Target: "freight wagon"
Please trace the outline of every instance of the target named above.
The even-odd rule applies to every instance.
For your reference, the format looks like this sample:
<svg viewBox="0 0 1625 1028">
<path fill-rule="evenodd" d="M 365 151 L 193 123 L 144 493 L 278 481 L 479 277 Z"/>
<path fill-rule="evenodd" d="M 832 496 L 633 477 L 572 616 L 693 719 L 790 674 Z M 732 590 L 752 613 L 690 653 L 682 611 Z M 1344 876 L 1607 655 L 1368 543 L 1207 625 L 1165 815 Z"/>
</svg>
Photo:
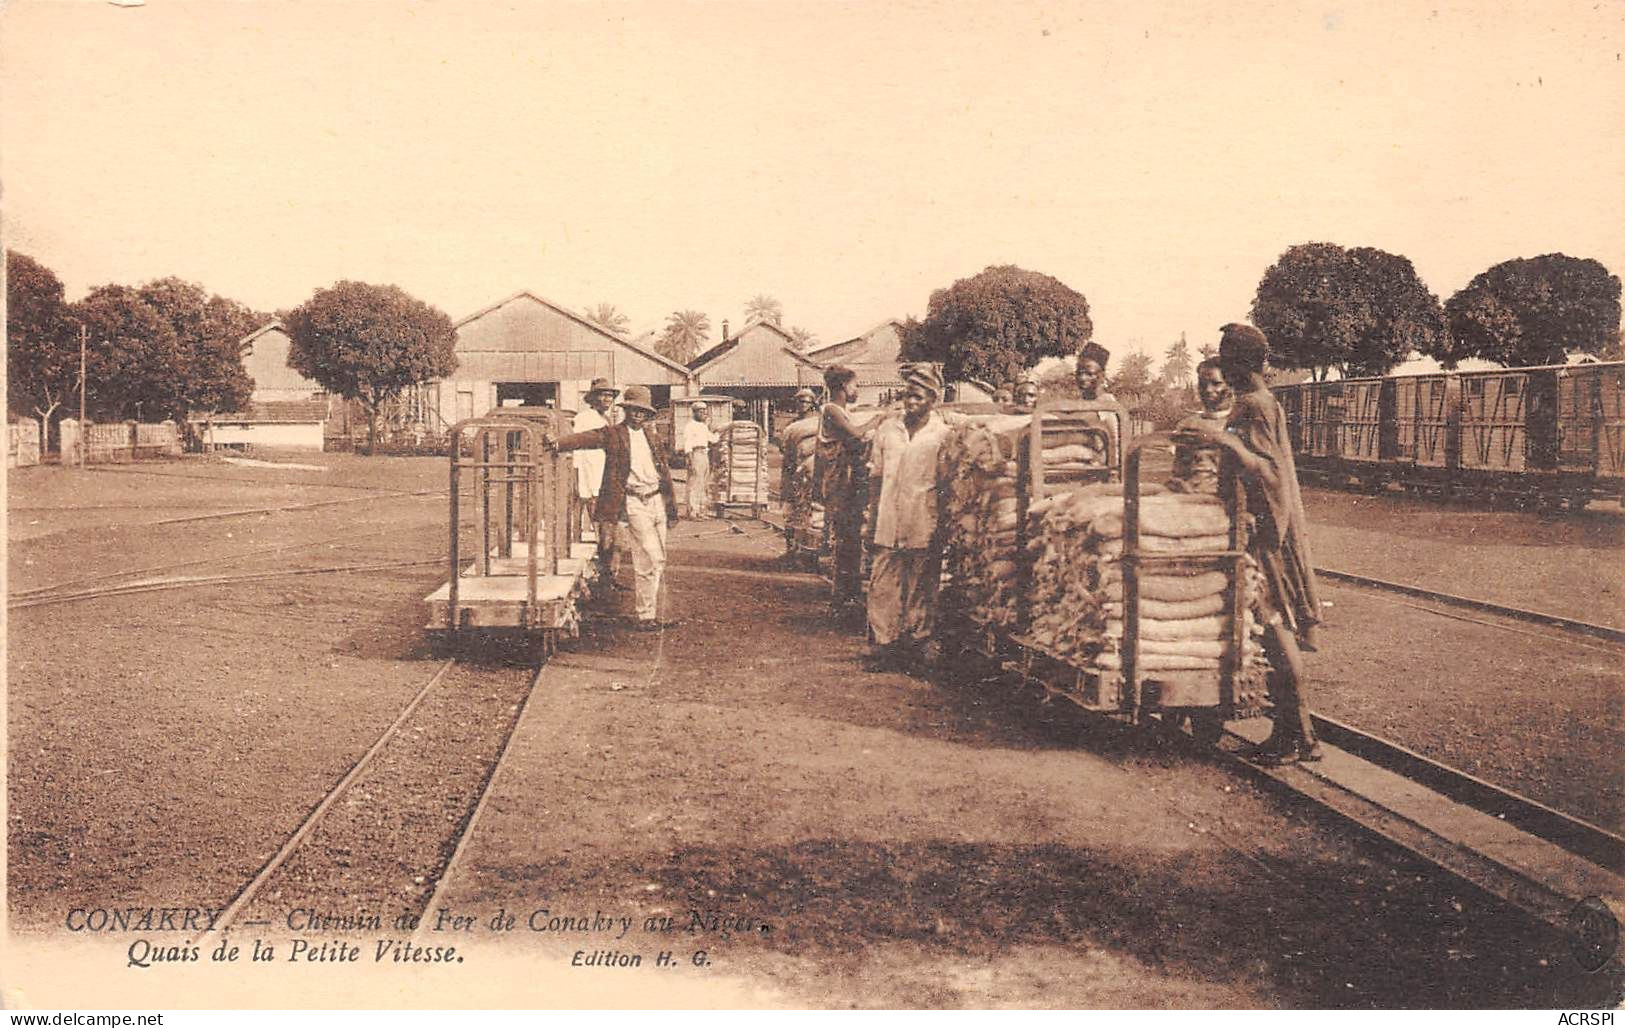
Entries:
<svg viewBox="0 0 1625 1028">
<path fill-rule="evenodd" d="M 1620 499 L 1625 491 L 1625 361 L 1305 383 L 1274 389 L 1285 412 L 1298 464 L 1305 474 L 1336 484 L 1353 484 L 1375 491 L 1393 484 L 1424 491 L 1516 497 L 1577 510 L 1596 497 Z"/>
</svg>

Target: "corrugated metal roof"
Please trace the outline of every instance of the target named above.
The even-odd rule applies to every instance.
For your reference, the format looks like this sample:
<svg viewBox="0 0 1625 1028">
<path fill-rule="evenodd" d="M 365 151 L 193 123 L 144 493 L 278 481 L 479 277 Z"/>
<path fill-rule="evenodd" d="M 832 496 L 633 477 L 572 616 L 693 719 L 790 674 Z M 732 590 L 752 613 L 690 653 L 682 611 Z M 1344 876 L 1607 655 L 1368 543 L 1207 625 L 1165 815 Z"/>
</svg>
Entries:
<svg viewBox="0 0 1625 1028">
<path fill-rule="evenodd" d="M 881 323 L 854 338 L 813 348 L 807 351 L 807 356 L 825 365 L 839 363 L 854 367 L 860 363 L 874 364 L 899 361 L 901 346 L 901 323 L 892 319 Z"/>
<path fill-rule="evenodd" d="M 656 384 L 680 384 L 688 378 L 688 370 L 680 364 L 606 330 L 576 312 L 523 289 L 456 322 L 457 352 L 460 360 L 479 352 L 514 353 L 545 352 L 614 352 L 619 359 L 614 361 L 621 383 Z M 459 372 L 452 377 L 467 379 L 480 377 Z"/>
<path fill-rule="evenodd" d="M 720 346 L 713 348 L 714 357 L 693 369 L 696 380 L 703 386 L 800 386 L 822 376 L 822 368 L 818 363 L 795 351 L 791 345 L 793 339 L 781 329 L 761 321 L 749 326 L 724 349 Z"/>
</svg>

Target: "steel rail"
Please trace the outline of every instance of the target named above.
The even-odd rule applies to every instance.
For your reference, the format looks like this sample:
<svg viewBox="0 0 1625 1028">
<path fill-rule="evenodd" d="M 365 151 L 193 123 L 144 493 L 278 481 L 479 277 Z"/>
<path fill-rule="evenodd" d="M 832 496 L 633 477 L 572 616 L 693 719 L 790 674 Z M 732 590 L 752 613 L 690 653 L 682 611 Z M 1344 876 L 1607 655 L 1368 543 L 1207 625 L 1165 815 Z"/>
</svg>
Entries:
<svg viewBox="0 0 1625 1028">
<path fill-rule="evenodd" d="M 1464 805 L 1496 817 L 1617 874 L 1625 873 L 1625 839 L 1617 834 L 1475 776 L 1422 755 L 1396 743 L 1324 715 L 1312 714 L 1314 726 L 1322 740 L 1376 765 L 1396 773 Z"/>
<path fill-rule="evenodd" d="M 1544 625 L 1615 642 L 1625 642 L 1625 629 L 1595 624 L 1552 614 L 1508 606 L 1352 573 L 1329 568 L 1317 567 L 1315 573 L 1334 581 L 1435 601 L 1442 604 L 1494 614 L 1515 620 Z"/>
<path fill-rule="evenodd" d="M 270 580 L 281 578 L 325 574 L 355 573 L 443 564 L 440 558 L 424 560 L 347 565 L 178 579 L 157 582 L 137 583 L 67 594 L 43 596 L 7 603 L 7 610 L 14 610 L 109 597 L 132 595 L 174 589 Z"/>
<path fill-rule="evenodd" d="M 311 810 L 279 849 L 244 886 L 215 920 L 206 936 L 223 934 L 243 911 L 275 873 L 309 836 L 329 808 L 367 768 L 431 691 L 457 662 L 453 658 L 442 663 L 435 673 L 405 706 L 395 720 L 383 730 L 371 746 Z"/>
</svg>

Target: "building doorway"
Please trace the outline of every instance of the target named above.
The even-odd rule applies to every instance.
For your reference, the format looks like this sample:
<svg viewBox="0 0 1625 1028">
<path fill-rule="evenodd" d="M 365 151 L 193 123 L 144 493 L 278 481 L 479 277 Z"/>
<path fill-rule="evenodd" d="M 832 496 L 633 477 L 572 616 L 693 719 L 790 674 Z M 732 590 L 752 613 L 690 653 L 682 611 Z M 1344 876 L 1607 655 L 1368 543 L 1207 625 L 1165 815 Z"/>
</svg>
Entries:
<svg viewBox="0 0 1625 1028">
<path fill-rule="evenodd" d="M 498 407 L 519 406 L 542 406 L 556 408 L 558 404 L 558 394 L 557 383 L 549 382 L 496 383 L 496 398 Z"/>
</svg>

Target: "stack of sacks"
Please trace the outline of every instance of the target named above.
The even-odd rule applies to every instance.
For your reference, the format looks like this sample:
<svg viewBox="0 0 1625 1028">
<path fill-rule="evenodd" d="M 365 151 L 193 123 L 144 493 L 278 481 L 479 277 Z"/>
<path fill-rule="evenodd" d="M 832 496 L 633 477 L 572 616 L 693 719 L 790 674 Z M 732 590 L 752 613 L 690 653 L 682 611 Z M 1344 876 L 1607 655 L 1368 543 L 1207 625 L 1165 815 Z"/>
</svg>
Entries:
<svg viewBox="0 0 1625 1028">
<path fill-rule="evenodd" d="M 791 476 L 790 518 L 797 534 L 796 544 L 803 549 L 818 550 L 823 536 L 824 513 L 822 505 L 815 500 L 815 482 L 816 448 L 809 445 L 796 463 Z M 786 459 L 791 459 L 791 455 L 786 455 Z"/>
<path fill-rule="evenodd" d="M 736 421 L 730 425 L 724 437 L 726 442 L 724 460 L 726 472 L 723 488 L 725 502 L 757 502 L 761 456 L 760 452 L 761 428 L 752 422 Z"/>
<path fill-rule="evenodd" d="M 1017 448 L 1031 418 L 1025 415 L 963 416 L 954 420 L 938 455 L 938 485 L 942 506 L 938 517 L 944 531 L 944 569 L 948 576 L 944 605 L 981 624 L 1003 628 L 1016 624 L 1019 612 L 1018 478 Z"/>
<path fill-rule="evenodd" d="M 1033 504 L 1034 598 L 1030 635 L 1047 649 L 1077 665 L 1105 672 L 1121 671 L 1124 619 L 1121 557 L 1123 550 L 1123 502 L 1120 484 L 1090 486 Z M 1159 672 L 1219 672 L 1228 642 L 1225 611 L 1226 574 L 1218 570 L 1192 574 L 1146 567 L 1140 574 L 1138 671 L 1153 680 Z M 1228 512 L 1217 496 L 1170 493 L 1149 485 L 1141 493 L 1139 550 L 1143 554 L 1203 553 L 1228 549 Z M 1262 630 L 1252 609 L 1247 610 L 1242 659 L 1237 687 L 1261 686 L 1268 666 L 1257 639 Z M 1257 568 L 1248 568 L 1249 596 L 1259 596 Z"/>
<path fill-rule="evenodd" d="M 1099 468 L 1106 463 L 1104 452 L 1091 437 L 1090 441 L 1047 445 L 1043 449 L 1041 454 L 1047 476 Z"/>
</svg>

